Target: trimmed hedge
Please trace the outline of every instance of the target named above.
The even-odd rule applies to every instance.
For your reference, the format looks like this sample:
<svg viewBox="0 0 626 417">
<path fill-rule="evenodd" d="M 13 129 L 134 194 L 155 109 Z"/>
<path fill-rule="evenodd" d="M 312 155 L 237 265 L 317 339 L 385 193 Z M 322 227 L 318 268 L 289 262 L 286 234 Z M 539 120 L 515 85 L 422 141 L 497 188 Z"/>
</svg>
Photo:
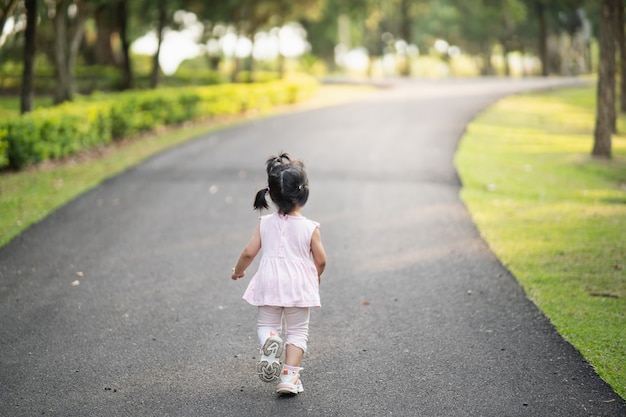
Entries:
<svg viewBox="0 0 626 417">
<path fill-rule="evenodd" d="M 0 157 L 0 161 L 5 160 L 5 165 L 13 169 L 19 169 L 44 160 L 61 158 L 91 147 L 111 142 L 111 123 L 106 114 L 108 109 L 105 104 L 97 105 L 85 103 L 79 106 L 75 104 L 66 104 L 52 108 L 39 110 L 22 117 L 0 122 L 0 143 L 5 142 L 5 153 L 4 158 Z"/>
<path fill-rule="evenodd" d="M 154 129 L 159 126 L 176 124 L 195 119 L 225 115 L 234 115 L 251 110 L 266 110 L 278 104 L 293 103 L 312 95 L 318 84 L 308 77 L 294 81 L 278 81 L 255 84 L 228 84 L 202 87 L 168 88 L 146 91 L 136 91 L 110 95 L 95 95 L 87 100 L 38 110 L 10 120 L 0 121 L 0 168 L 20 169 L 32 164 L 50 159 L 59 159 L 90 148 Z"/>
</svg>

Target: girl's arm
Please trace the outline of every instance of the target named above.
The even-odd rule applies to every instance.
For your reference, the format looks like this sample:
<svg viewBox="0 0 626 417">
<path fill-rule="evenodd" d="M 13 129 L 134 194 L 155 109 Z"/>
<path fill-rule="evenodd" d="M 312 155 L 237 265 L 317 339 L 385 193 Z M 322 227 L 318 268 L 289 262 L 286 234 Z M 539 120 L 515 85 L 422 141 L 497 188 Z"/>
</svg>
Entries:
<svg viewBox="0 0 626 417">
<path fill-rule="evenodd" d="M 322 283 L 321 282 L 321 276 L 325 268 L 327 260 L 325 251 L 321 241 L 321 236 L 319 228 L 316 228 L 313 233 L 311 240 L 311 251 L 313 258 L 314 263 L 317 270 L 318 276 L 318 282 Z"/>
<path fill-rule="evenodd" d="M 231 279 L 236 280 L 243 277 L 248 266 L 252 263 L 256 256 L 259 252 L 261 248 L 260 228 L 260 224 L 258 224 L 250 240 L 242 252 L 236 265 L 232 271 Z"/>
</svg>

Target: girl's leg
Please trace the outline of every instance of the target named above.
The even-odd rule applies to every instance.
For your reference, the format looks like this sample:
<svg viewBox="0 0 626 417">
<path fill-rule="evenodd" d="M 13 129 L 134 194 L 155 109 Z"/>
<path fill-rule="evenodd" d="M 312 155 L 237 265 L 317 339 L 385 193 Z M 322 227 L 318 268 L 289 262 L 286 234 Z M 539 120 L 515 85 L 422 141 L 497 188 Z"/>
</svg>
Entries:
<svg viewBox="0 0 626 417">
<path fill-rule="evenodd" d="M 301 363 L 304 353 L 307 349 L 309 321 L 310 313 L 309 308 L 291 307 L 293 308 L 284 308 L 286 342 L 286 353 L 285 364 L 294 367 L 299 367 Z"/>
<path fill-rule="evenodd" d="M 280 378 L 281 381 L 277 388 L 277 392 L 281 394 L 297 394 L 303 392 L 302 382 L 300 380 L 300 367 L 303 355 L 307 348 L 309 317 L 309 308 L 284 308 L 286 340 L 286 354 L 285 365 L 283 366 Z"/>
<path fill-rule="evenodd" d="M 261 346 L 259 363 L 257 366 L 257 372 L 260 379 L 265 382 L 271 382 L 279 379 L 282 368 L 281 359 L 284 349 L 284 345 L 282 340 L 279 336 L 282 322 L 282 307 L 259 306 L 258 311 L 258 319 L 257 326 L 259 341 Z"/>
<path fill-rule="evenodd" d="M 285 359 L 285 365 L 296 367 L 300 367 L 303 357 L 304 351 L 300 348 L 290 344 L 285 347 L 286 356 Z"/>
<path fill-rule="evenodd" d="M 264 306 L 258 306 L 257 331 L 259 340 L 259 344 L 261 347 L 270 336 L 280 336 L 282 325 L 282 307 Z"/>
</svg>

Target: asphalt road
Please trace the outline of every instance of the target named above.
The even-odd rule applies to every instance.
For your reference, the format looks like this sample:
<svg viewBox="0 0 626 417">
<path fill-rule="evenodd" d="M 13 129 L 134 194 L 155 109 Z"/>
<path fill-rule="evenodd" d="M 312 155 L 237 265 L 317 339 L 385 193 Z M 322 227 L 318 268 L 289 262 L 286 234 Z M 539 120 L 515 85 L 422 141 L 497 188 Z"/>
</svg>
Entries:
<svg viewBox="0 0 626 417">
<path fill-rule="evenodd" d="M 499 97 L 522 90 L 562 85 L 577 81 L 553 79 L 489 80 L 400 82 L 358 102 L 262 119 L 214 133 L 160 155 L 81 196 L 32 227 L 0 251 L 0 416 L 386 416 L 626 416 L 626 406 L 524 295 L 516 281 L 488 249 L 459 198 L 460 183 L 453 165 L 453 154 L 468 121 Z M 284 150 L 303 158 L 308 167 L 312 194 L 303 214 L 319 222 L 330 262 L 321 285 L 322 308 L 312 312 L 309 348 L 302 374 L 305 392 L 292 398 L 276 397 L 272 384 L 264 384 L 255 376 L 256 352 L 255 309 L 240 299 L 248 280 L 230 281 L 230 270 L 258 220 L 251 207 L 255 192 L 264 185 L 264 161 L 268 155 Z"/>
</svg>

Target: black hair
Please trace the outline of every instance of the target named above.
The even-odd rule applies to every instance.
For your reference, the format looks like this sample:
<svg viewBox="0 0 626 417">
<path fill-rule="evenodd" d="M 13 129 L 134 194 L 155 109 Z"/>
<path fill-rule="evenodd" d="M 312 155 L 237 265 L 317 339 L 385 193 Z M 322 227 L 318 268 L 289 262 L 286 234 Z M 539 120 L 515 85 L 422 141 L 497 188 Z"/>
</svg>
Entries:
<svg viewBox="0 0 626 417">
<path fill-rule="evenodd" d="M 257 210 L 265 209 L 269 208 L 266 198 L 266 193 L 269 193 L 271 199 L 277 207 L 280 214 L 287 214 L 293 211 L 296 206 L 304 206 L 308 200 L 309 192 L 308 180 L 302 160 L 292 160 L 288 153 L 283 152 L 276 156 L 269 157 L 266 162 L 266 169 L 268 177 L 268 186 L 258 191 L 255 198 L 253 207 Z"/>
</svg>

